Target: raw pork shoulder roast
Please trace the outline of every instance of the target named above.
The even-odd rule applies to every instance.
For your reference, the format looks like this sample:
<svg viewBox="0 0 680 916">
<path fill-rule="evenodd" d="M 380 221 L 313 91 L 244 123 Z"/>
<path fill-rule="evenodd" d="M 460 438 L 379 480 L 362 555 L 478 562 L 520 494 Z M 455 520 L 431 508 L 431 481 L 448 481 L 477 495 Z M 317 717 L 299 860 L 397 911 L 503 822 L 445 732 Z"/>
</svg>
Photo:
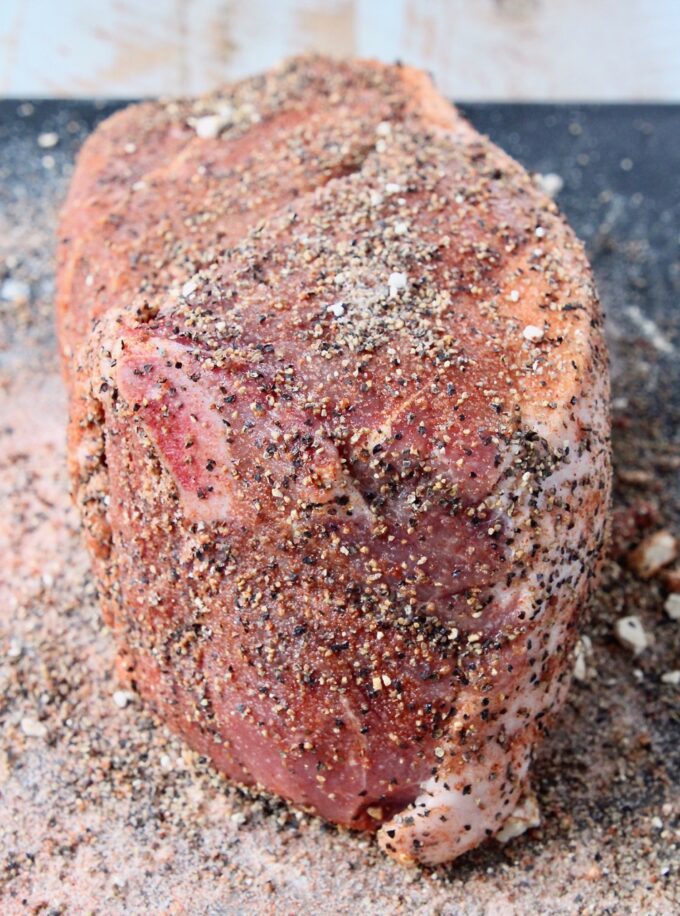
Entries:
<svg viewBox="0 0 680 916">
<path fill-rule="evenodd" d="M 94 133 L 80 155 L 60 229 L 58 315 L 64 369 L 70 394 L 70 459 L 75 500 L 80 509 L 106 621 L 117 638 L 122 671 L 168 725 L 233 781 L 275 793 L 340 825 L 377 833 L 380 846 L 401 861 L 431 864 L 452 859 L 499 832 L 522 799 L 534 747 L 568 688 L 579 619 L 597 572 L 610 490 L 607 363 L 599 308 L 583 249 L 550 201 L 519 165 L 470 127 L 417 70 L 368 62 L 337 62 L 315 57 L 299 59 L 196 100 L 147 102 L 115 114 Z"/>
</svg>

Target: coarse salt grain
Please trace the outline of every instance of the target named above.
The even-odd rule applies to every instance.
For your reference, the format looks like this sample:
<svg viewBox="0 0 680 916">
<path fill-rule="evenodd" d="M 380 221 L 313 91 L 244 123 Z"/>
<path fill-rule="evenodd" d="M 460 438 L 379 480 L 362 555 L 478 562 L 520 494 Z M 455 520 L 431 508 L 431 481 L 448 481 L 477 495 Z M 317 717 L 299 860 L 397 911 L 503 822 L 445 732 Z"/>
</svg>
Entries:
<svg viewBox="0 0 680 916">
<path fill-rule="evenodd" d="M 593 657 L 592 640 L 585 634 L 578 639 L 575 649 L 575 661 L 573 675 L 577 681 L 584 682 L 588 680 L 588 669 L 587 660 Z"/>
<path fill-rule="evenodd" d="M 385 184 L 385 192 L 390 195 L 397 194 L 401 191 L 401 186 L 398 184 L 393 182 L 389 182 Z"/>
<path fill-rule="evenodd" d="M 661 675 L 661 679 L 662 683 L 667 684 L 672 686 L 676 686 L 680 685 L 680 670 L 674 670 L 665 673 Z"/>
<path fill-rule="evenodd" d="M 532 342 L 538 342 L 542 340 L 544 336 L 544 331 L 540 327 L 533 325 L 527 325 L 523 330 L 522 334 L 525 340 Z"/>
<path fill-rule="evenodd" d="M 127 691 L 119 690 L 114 692 L 112 697 L 114 702 L 118 707 L 122 709 L 126 707 L 131 700 L 133 699 L 134 695 Z"/>
<path fill-rule="evenodd" d="M 376 127 L 376 134 L 382 137 L 386 137 L 390 135 L 392 131 L 392 125 L 387 121 L 381 121 Z"/>
<path fill-rule="evenodd" d="M 7 652 L 8 658 L 19 658 L 22 653 L 22 647 L 20 643 L 14 640 L 12 640 L 9 645 Z"/>
<path fill-rule="evenodd" d="M 31 717 L 24 717 L 21 721 L 20 726 L 23 733 L 28 737 L 43 738 L 47 736 L 47 728 L 43 723 Z"/>
<path fill-rule="evenodd" d="M 339 318 L 343 316 L 345 312 L 345 308 L 343 302 L 339 301 L 334 303 L 333 303 L 327 307 L 327 311 L 331 312 L 334 316 Z"/>
<path fill-rule="evenodd" d="M 650 644 L 650 640 L 648 635 L 645 630 L 639 617 L 633 615 L 621 618 L 615 622 L 614 629 L 614 633 L 617 640 L 622 646 L 630 650 L 636 655 L 645 650 Z"/>
<path fill-rule="evenodd" d="M 580 682 L 585 682 L 587 679 L 587 669 L 585 657 L 583 651 L 579 651 L 579 647 L 577 645 L 577 650 L 575 656 L 575 660 L 573 672 L 573 675 L 576 680 Z"/>
<path fill-rule="evenodd" d="M 671 620 L 680 621 L 680 594 L 672 594 L 667 597 L 664 605 L 664 609 L 667 615 Z"/>
<path fill-rule="evenodd" d="M 229 108 L 225 108 L 218 113 L 191 119 L 190 123 L 197 135 L 201 139 L 216 139 L 226 127 L 230 125 L 233 121 L 234 115 L 233 110 Z"/>
<path fill-rule="evenodd" d="M 38 135 L 37 142 L 40 147 L 44 149 L 49 149 L 55 147 L 59 141 L 59 135 L 55 132 L 45 132 Z"/>
<path fill-rule="evenodd" d="M 16 304 L 22 304 L 27 302 L 30 297 L 30 286 L 25 282 L 11 278 L 4 281 L 0 287 L 0 299 Z"/>
<path fill-rule="evenodd" d="M 544 174 L 538 173 L 534 175 L 534 182 L 539 189 L 549 197 L 553 198 L 564 188 L 564 182 L 561 176 L 555 173 L 546 173 Z"/>
<path fill-rule="evenodd" d="M 399 272 L 394 272 L 389 275 L 388 282 L 389 292 L 390 298 L 394 298 L 397 294 L 399 290 L 406 288 L 407 282 L 407 278 L 406 274 Z"/>
<path fill-rule="evenodd" d="M 198 287 L 198 281 L 193 277 L 192 279 L 184 283 L 182 287 L 181 292 L 182 296 L 187 297 L 191 296 L 195 292 Z"/>
</svg>

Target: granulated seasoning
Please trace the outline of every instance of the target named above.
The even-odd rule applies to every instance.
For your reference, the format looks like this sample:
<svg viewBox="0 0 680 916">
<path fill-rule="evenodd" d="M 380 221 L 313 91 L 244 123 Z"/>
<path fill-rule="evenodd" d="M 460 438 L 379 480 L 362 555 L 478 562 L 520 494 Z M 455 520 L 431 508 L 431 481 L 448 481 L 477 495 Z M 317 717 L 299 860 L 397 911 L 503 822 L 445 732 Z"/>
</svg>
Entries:
<svg viewBox="0 0 680 916">
<path fill-rule="evenodd" d="M 612 552 L 577 655 L 578 679 L 533 772 L 543 824 L 504 847 L 495 843 L 437 871 L 408 870 L 386 860 L 367 839 L 339 831 L 273 800 L 248 796 L 225 782 L 165 730 L 113 676 L 113 642 L 102 625 L 68 493 L 64 461 L 65 399 L 58 373 L 52 322 L 52 256 L 56 209 L 63 196 L 76 148 L 101 114 L 94 106 L 2 103 L 0 122 L 0 541 L 3 561 L 0 570 L 0 901 L 3 912 L 166 913 L 297 912 L 334 913 L 676 913 L 679 741 L 678 686 L 669 674 L 680 667 L 679 625 L 664 609 L 674 572 L 673 563 L 645 580 L 636 575 L 633 550 L 657 530 L 680 534 L 678 316 L 668 311 L 680 285 L 677 262 L 678 194 L 671 181 L 680 167 L 671 109 L 474 108 L 470 113 L 476 124 L 529 166 L 565 181 L 559 201 L 588 245 L 608 315 L 613 364 L 616 485 Z M 616 621 L 636 616 L 651 644 L 636 655 L 616 640 Z"/>
</svg>

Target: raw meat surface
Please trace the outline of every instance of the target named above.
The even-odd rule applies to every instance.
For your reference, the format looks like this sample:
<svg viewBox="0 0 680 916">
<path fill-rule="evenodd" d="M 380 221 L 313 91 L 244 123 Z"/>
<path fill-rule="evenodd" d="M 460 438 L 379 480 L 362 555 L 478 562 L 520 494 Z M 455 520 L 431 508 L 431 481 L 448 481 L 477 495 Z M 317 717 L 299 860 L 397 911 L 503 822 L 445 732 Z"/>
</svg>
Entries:
<svg viewBox="0 0 680 916">
<path fill-rule="evenodd" d="M 378 832 L 380 845 L 402 861 L 438 862 L 453 858 L 499 831 L 521 798 L 535 741 L 567 691 L 579 616 L 598 566 L 609 495 L 608 384 L 600 314 L 582 248 L 557 212 L 520 167 L 462 120 L 419 73 L 406 68 L 301 59 L 200 100 L 134 106 L 108 120 L 85 145 L 62 218 L 59 279 L 59 319 L 63 361 L 71 398 L 70 467 L 106 615 L 120 642 L 121 669 L 174 729 L 229 777 L 280 794 L 340 824 Z"/>
</svg>

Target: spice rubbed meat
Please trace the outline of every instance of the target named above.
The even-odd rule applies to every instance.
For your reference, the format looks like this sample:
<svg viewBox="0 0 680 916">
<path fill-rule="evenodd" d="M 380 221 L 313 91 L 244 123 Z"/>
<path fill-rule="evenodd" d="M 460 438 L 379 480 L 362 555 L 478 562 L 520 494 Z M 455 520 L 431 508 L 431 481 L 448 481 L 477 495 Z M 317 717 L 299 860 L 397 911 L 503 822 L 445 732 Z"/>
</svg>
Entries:
<svg viewBox="0 0 680 916">
<path fill-rule="evenodd" d="M 232 779 L 279 794 L 339 824 L 377 832 L 382 847 L 401 861 L 448 861 L 499 832 L 523 795 L 533 748 L 568 689 L 578 620 L 597 571 L 609 499 L 608 382 L 600 312 L 583 250 L 555 208 L 517 164 L 471 128 L 417 70 L 306 57 L 198 100 L 138 104 L 108 119 L 84 146 L 64 211 L 61 228 L 58 314 L 64 367 L 71 398 L 70 450 L 72 477 L 107 621 L 118 639 L 122 670 L 170 726 Z"/>
</svg>

